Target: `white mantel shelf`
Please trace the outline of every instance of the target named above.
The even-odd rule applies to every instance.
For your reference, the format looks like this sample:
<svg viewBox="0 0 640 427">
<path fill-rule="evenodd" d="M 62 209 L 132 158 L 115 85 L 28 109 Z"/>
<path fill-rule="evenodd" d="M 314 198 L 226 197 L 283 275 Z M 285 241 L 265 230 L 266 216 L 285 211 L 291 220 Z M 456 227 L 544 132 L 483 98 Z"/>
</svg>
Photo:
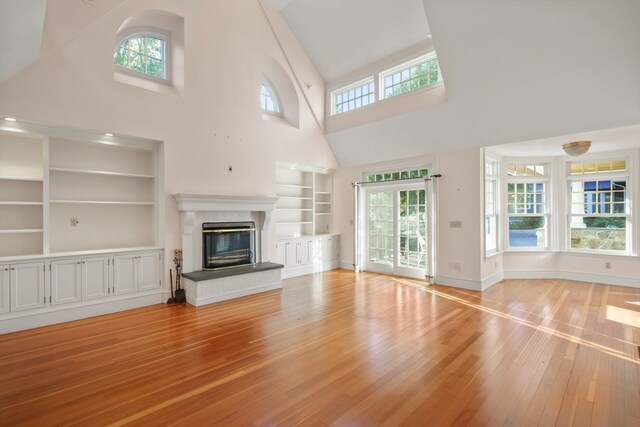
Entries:
<svg viewBox="0 0 640 427">
<path fill-rule="evenodd" d="M 231 196 L 213 195 L 175 194 L 174 197 L 178 203 L 178 210 L 182 212 L 204 212 L 227 211 L 258 211 L 269 212 L 274 210 L 277 197 L 249 196 Z"/>
</svg>

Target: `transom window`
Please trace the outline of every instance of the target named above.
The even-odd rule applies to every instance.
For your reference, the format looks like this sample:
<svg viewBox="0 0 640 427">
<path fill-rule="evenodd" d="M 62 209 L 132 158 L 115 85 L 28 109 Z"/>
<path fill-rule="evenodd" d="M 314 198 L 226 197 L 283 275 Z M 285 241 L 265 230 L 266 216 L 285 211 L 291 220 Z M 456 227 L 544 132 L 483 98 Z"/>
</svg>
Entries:
<svg viewBox="0 0 640 427">
<path fill-rule="evenodd" d="M 333 114 L 339 114 L 359 108 L 370 104 L 375 101 L 373 78 L 369 78 L 354 84 L 338 90 L 332 93 L 333 105 Z"/>
<path fill-rule="evenodd" d="M 382 94 L 381 98 L 387 98 L 418 89 L 441 81 L 441 76 L 437 59 L 435 56 L 429 55 L 417 59 L 381 73 L 380 78 L 382 90 Z"/>
<path fill-rule="evenodd" d="M 166 38 L 164 35 L 152 33 L 154 34 L 135 34 L 124 39 L 117 48 L 114 54 L 114 63 L 120 67 L 151 76 L 162 79 L 166 79 Z"/>
<path fill-rule="evenodd" d="M 586 163 L 571 163 L 569 169 L 570 213 L 569 217 L 570 239 L 570 248 L 580 250 L 628 251 L 628 232 L 631 219 L 629 204 L 629 183 L 625 159 L 609 161 Z"/>
<path fill-rule="evenodd" d="M 372 174 L 367 174 L 365 177 L 366 182 L 379 182 L 401 180 L 408 179 L 412 179 L 424 177 L 428 175 L 428 169 L 406 169 L 408 170 L 391 171 Z"/>
<path fill-rule="evenodd" d="M 267 81 L 263 81 L 261 87 L 261 105 L 263 110 L 268 112 L 275 113 L 281 113 L 279 103 L 274 91 L 271 87 Z"/>
<path fill-rule="evenodd" d="M 545 164 L 507 164 L 507 188 L 508 242 L 509 248 L 522 248 L 537 249 L 549 247 L 548 236 L 549 212 L 547 195 L 548 189 L 548 178 L 546 174 L 547 168 Z"/>
</svg>

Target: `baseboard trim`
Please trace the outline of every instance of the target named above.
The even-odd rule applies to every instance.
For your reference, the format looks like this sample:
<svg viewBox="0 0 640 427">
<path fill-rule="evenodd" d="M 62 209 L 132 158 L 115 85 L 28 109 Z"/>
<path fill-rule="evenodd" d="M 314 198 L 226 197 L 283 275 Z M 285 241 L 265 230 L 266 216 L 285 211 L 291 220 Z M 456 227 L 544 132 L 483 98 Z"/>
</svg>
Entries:
<svg viewBox="0 0 640 427">
<path fill-rule="evenodd" d="M 470 290 L 479 291 L 483 290 L 482 287 L 482 282 L 445 276 L 437 275 L 434 280 L 434 284 L 438 285 L 442 285 L 455 287 Z"/>
<path fill-rule="evenodd" d="M 0 333 L 8 333 L 81 319 L 128 310 L 156 304 L 163 303 L 164 291 L 159 290 L 137 295 L 130 295 L 102 300 L 91 300 L 73 305 L 63 305 L 28 311 L 8 314 L 0 316 Z"/>
<path fill-rule="evenodd" d="M 626 286 L 636 288 L 640 288 L 640 278 L 635 278 L 623 276 L 618 276 L 606 275 L 567 270 L 556 270 L 549 269 L 545 270 L 504 270 L 504 279 L 561 279 L 579 281 L 600 284 Z"/>
<path fill-rule="evenodd" d="M 504 279 L 504 275 L 503 271 L 500 271 L 482 280 L 481 285 L 481 290 L 485 290 L 498 283 Z"/>
</svg>

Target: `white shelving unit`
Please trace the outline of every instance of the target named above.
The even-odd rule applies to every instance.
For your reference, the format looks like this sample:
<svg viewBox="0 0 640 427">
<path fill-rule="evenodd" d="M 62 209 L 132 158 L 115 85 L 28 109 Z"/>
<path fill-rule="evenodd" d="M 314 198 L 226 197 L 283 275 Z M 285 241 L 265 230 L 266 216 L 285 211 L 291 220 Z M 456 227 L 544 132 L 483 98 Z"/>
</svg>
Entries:
<svg viewBox="0 0 640 427">
<path fill-rule="evenodd" d="M 285 266 L 282 274 L 283 278 L 292 277 L 336 268 L 339 264 L 339 236 L 332 234 L 332 173 L 320 168 L 295 166 L 283 164 L 279 164 L 276 170 L 276 195 L 278 199 L 275 212 L 277 235 L 278 262 Z"/>
<path fill-rule="evenodd" d="M 43 252 L 43 179 L 44 169 L 43 156 L 44 144 L 42 136 L 27 134 L 21 134 L 1 131 L 0 136 L 0 236 L 0 256 L 19 256 Z"/>
<path fill-rule="evenodd" d="M 30 123 L 0 121 L 0 333 L 18 330 L 157 303 L 165 299 L 162 287 L 163 267 L 162 216 L 163 211 L 162 144 L 158 141 L 128 137 L 110 136 L 97 132 L 58 128 Z M 121 274 L 124 260 L 131 260 L 132 269 L 129 275 Z"/>
</svg>

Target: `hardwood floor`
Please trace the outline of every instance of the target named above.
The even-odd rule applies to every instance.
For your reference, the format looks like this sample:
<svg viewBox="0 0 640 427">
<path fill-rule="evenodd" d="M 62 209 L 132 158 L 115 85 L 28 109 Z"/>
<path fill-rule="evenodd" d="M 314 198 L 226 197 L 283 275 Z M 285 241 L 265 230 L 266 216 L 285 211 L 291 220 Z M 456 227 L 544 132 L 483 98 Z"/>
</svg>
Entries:
<svg viewBox="0 0 640 427">
<path fill-rule="evenodd" d="M 161 305 L 0 336 L 0 425 L 156 425 L 239 426 L 265 425 L 410 426 L 640 426 L 640 289 L 558 280 L 507 280 L 481 293 L 441 286 L 421 287 L 420 282 L 381 275 L 338 270 L 318 275 L 285 280 L 284 289 L 198 308 L 185 305 Z"/>
</svg>

